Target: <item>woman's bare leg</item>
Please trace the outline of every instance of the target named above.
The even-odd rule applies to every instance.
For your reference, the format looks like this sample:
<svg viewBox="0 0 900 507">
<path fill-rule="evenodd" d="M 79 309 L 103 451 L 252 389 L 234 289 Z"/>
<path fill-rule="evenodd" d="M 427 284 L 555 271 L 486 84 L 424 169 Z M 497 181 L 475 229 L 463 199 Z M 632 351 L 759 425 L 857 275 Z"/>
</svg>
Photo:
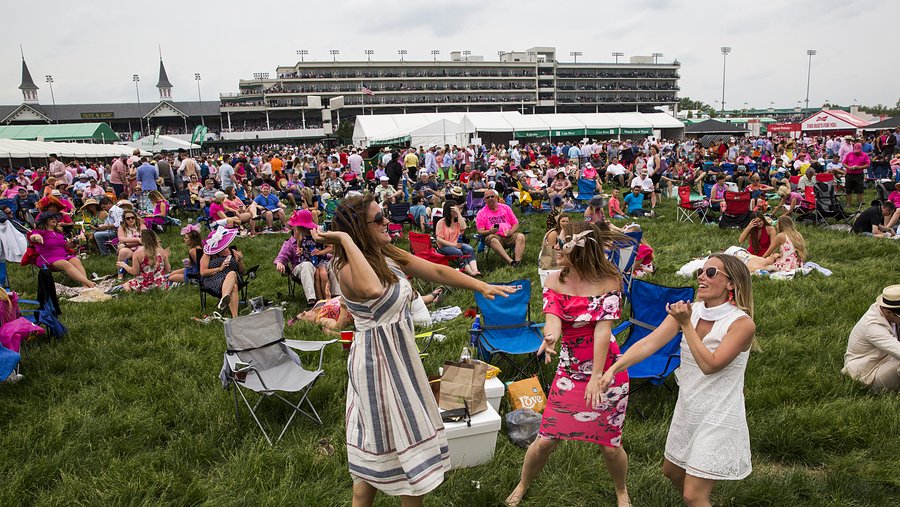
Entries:
<svg viewBox="0 0 900 507">
<path fill-rule="evenodd" d="M 618 503 L 618 507 L 627 507 L 631 505 L 626 485 L 626 480 L 628 465 L 628 458 L 627 454 L 622 447 L 611 447 L 601 446 L 601 449 L 607 469 L 614 483 Z"/>
<path fill-rule="evenodd" d="M 360 481 L 353 484 L 352 507 L 370 507 L 373 505 L 375 496 L 377 492 L 377 489 L 368 483 Z"/>
<path fill-rule="evenodd" d="M 505 500 L 505 504 L 510 507 L 514 507 L 519 505 L 531 483 L 545 466 L 550 456 L 555 450 L 558 445 L 559 441 L 554 439 L 548 439 L 538 436 L 527 449 L 519 482 L 515 489 Z"/>
<path fill-rule="evenodd" d="M 63 272 L 72 279 L 82 285 L 83 287 L 90 288 L 94 287 L 96 284 L 88 279 L 80 262 L 76 257 L 69 260 L 60 259 L 52 263 L 52 266 L 56 269 Z"/>
</svg>

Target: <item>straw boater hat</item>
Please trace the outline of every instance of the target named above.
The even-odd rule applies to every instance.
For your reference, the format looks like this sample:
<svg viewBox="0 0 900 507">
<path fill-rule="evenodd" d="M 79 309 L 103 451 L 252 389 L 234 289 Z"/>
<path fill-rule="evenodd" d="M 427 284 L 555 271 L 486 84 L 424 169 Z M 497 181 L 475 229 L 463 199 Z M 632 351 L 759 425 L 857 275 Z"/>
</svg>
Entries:
<svg viewBox="0 0 900 507">
<path fill-rule="evenodd" d="M 896 284 L 884 288 L 882 294 L 877 297 L 876 302 L 881 307 L 893 309 L 900 309 L 900 284 Z"/>
<path fill-rule="evenodd" d="M 92 205 L 96 205 L 99 206 L 99 202 L 92 198 L 88 198 L 90 199 L 86 199 L 80 209 L 81 210 L 82 210 L 88 206 Z"/>
<path fill-rule="evenodd" d="M 450 191 L 450 193 L 454 196 L 458 197 L 462 197 L 464 194 L 463 189 L 459 186 L 454 186 Z"/>
<path fill-rule="evenodd" d="M 208 255 L 214 255 L 226 249 L 233 241 L 238 234 L 238 229 L 228 229 L 224 227 L 218 227 L 208 235 L 206 242 L 203 248 L 204 253 Z"/>
<path fill-rule="evenodd" d="M 130 201 L 126 199 L 122 199 L 117 202 L 116 205 L 121 208 L 125 208 L 129 210 L 133 210 L 133 203 Z"/>
</svg>

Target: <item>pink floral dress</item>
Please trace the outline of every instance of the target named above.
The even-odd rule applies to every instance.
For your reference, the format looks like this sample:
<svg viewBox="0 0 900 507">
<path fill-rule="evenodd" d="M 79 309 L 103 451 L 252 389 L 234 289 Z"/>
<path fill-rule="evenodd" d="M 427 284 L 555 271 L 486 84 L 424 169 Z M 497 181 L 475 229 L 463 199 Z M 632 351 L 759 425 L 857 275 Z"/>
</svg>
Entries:
<svg viewBox="0 0 900 507">
<path fill-rule="evenodd" d="M 619 319 L 621 315 L 621 292 L 615 291 L 594 297 L 576 296 L 560 294 L 548 288 L 543 291 L 544 312 L 559 317 L 562 321 L 562 341 L 557 372 L 548 394 L 548 402 L 543 414 L 539 435 L 545 438 L 569 440 L 581 440 L 611 447 L 620 446 L 629 390 L 629 377 L 626 371 L 619 372 L 603 397 L 600 408 L 596 410 L 587 405 L 584 398 L 586 387 L 593 369 L 593 334 L 597 321 Z M 612 336 L 609 346 L 604 369 L 609 368 L 620 355 L 619 347 Z"/>
<path fill-rule="evenodd" d="M 779 272 L 791 271 L 801 267 L 802 263 L 796 250 L 791 240 L 786 238 L 784 242 L 781 245 L 779 258 L 774 263 L 775 269 Z"/>
<path fill-rule="evenodd" d="M 156 258 L 156 268 L 152 266 L 148 257 L 144 256 L 139 265 L 140 270 L 136 277 L 126 282 L 130 289 L 135 292 L 145 292 L 154 288 L 167 288 L 167 280 L 165 274 L 165 263 L 161 255 L 157 253 Z"/>
</svg>

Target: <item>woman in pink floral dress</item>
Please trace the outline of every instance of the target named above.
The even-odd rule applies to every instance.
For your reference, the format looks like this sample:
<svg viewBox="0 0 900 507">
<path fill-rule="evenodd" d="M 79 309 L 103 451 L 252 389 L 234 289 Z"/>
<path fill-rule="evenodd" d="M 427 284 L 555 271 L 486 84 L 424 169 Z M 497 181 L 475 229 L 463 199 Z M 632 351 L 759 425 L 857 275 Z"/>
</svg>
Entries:
<svg viewBox="0 0 900 507">
<path fill-rule="evenodd" d="M 141 245 L 134 253 L 131 266 L 123 261 L 117 262 L 117 266 L 135 277 L 122 285 L 123 290 L 127 292 L 145 292 L 155 288 L 168 288 L 168 281 L 166 275 L 170 270 L 169 257 L 169 251 L 161 247 L 157 236 L 154 231 L 145 228 L 141 233 Z"/>
<path fill-rule="evenodd" d="M 537 354 L 544 353 L 549 363 L 561 335 L 562 341 L 557 372 L 551 386 L 538 437 L 528 448 L 519 484 L 506 500 L 507 505 L 516 507 L 561 440 L 581 440 L 598 444 L 614 483 L 619 507 L 630 505 L 626 484 L 627 455 L 621 446 L 621 436 L 628 399 L 629 386 L 627 372 L 620 372 L 606 391 L 599 390 L 599 379 L 621 354 L 611 332 L 612 322 L 621 316 L 621 277 L 615 266 L 606 259 L 603 246 L 613 241 L 629 241 L 628 237 L 602 229 L 596 224 L 582 222 L 569 225 L 561 234 L 556 249 L 556 258 L 561 270 L 548 276 L 543 294 L 545 315 L 544 342 Z"/>
</svg>

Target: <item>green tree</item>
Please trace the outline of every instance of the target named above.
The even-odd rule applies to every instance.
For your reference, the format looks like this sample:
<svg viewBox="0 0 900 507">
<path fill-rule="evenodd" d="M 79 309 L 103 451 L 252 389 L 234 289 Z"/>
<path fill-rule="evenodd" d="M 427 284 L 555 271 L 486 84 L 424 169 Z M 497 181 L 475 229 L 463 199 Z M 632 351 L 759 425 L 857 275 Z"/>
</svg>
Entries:
<svg viewBox="0 0 900 507">
<path fill-rule="evenodd" d="M 354 122 L 346 120 L 342 120 L 339 125 L 335 133 L 335 137 L 339 138 L 342 143 L 349 144 L 352 140 L 352 136 L 354 128 Z"/>
</svg>

